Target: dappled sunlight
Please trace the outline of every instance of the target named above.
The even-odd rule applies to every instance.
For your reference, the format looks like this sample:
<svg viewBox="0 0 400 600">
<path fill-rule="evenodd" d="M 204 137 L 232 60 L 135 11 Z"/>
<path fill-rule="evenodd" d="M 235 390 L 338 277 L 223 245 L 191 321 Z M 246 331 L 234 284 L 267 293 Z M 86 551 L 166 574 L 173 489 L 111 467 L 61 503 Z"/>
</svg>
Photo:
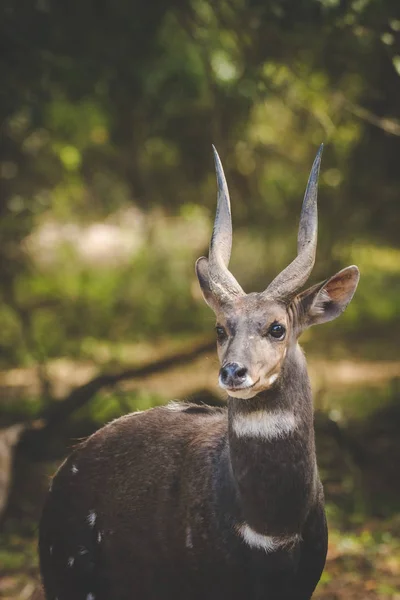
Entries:
<svg viewBox="0 0 400 600">
<path fill-rule="evenodd" d="M 106 222 L 91 223 L 87 225 L 46 220 L 36 228 L 24 242 L 26 249 L 34 263 L 50 268 L 57 269 L 65 263 L 65 251 L 75 256 L 76 266 L 88 264 L 98 268 L 107 268 L 111 266 L 123 266 L 130 260 L 132 255 L 144 244 L 145 234 L 144 215 L 132 207 L 109 217 Z"/>
</svg>

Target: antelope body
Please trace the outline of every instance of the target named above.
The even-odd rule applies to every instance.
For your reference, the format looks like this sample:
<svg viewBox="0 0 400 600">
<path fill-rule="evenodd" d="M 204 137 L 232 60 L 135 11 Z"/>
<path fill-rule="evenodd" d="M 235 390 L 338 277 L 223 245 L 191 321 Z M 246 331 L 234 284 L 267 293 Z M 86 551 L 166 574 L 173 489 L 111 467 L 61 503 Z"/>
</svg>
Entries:
<svg viewBox="0 0 400 600">
<path fill-rule="evenodd" d="M 176 403 L 116 419 L 83 442 L 62 465 L 52 483 L 40 525 L 40 563 L 47 600 L 306 600 L 310 599 L 324 567 L 327 547 L 327 534 L 322 487 L 318 476 L 314 438 L 312 398 L 305 359 L 296 339 L 309 326 L 335 318 L 344 310 L 354 294 L 360 274 L 354 265 L 304 292 L 297 293 L 311 273 L 315 258 L 317 230 L 317 186 L 321 149 L 315 159 L 305 195 L 299 229 L 297 258 L 261 293 L 246 294 L 228 269 L 232 235 L 229 195 L 220 159 L 215 151 L 218 186 L 218 207 L 208 259 L 201 257 L 195 266 L 204 297 L 217 316 L 218 352 L 221 364 L 219 382 L 229 395 L 227 409 Z"/>
</svg>

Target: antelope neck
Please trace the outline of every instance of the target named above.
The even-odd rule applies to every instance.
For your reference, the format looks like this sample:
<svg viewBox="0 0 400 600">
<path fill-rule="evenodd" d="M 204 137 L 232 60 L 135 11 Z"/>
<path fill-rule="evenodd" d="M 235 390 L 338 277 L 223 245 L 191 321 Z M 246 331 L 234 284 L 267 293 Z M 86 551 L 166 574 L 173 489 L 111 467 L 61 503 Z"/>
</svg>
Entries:
<svg viewBox="0 0 400 600">
<path fill-rule="evenodd" d="M 252 398 L 248 399 L 243 399 L 230 397 L 228 402 L 229 422 L 231 427 L 233 419 L 238 415 L 251 415 L 257 412 L 263 411 L 268 415 L 275 415 L 281 412 L 289 411 L 297 415 L 301 420 L 302 414 L 307 406 L 312 407 L 312 397 L 306 362 L 304 355 L 299 345 L 297 343 L 294 347 L 289 349 L 280 374 L 275 384 L 269 389 L 264 391 Z"/>
<path fill-rule="evenodd" d="M 228 405 L 229 429 L 229 450 L 232 472 L 238 492 L 242 522 L 258 533 L 270 536 L 294 536 L 300 534 L 312 498 L 315 494 L 317 478 L 313 422 L 312 397 L 305 359 L 300 348 L 296 346 L 288 352 L 279 378 L 273 387 L 249 400 L 230 398 Z"/>
</svg>

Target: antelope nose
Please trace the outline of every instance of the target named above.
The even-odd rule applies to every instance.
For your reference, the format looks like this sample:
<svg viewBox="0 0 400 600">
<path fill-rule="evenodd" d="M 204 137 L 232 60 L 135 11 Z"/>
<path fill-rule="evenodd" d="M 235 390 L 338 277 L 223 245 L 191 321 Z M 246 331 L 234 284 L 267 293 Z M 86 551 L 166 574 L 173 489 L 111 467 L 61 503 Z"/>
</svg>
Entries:
<svg viewBox="0 0 400 600">
<path fill-rule="evenodd" d="M 238 363 L 229 363 L 220 368 L 220 378 L 222 383 L 228 387 L 235 387 L 241 385 L 247 377 L 247 368 L 242 365 Z"/>
</svg>

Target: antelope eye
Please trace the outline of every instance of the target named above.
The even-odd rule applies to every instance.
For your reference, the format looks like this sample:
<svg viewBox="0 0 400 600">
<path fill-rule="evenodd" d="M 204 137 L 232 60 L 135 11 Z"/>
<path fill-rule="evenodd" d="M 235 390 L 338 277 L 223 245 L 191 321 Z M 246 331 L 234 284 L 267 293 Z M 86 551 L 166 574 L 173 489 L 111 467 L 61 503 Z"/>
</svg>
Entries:
<svg viewBox="0 0 400 600">
<path fill-rule="evenodd" d="M 269 334 L 276 339 L 280 339 L 280 340 L 284 339 L 285 334 L 286 332 L 286 328 L 282 325 L 278 323 L 274 322 L 270 327 L 268 331 Z"/>
<path fill-rule="evenodd" d="M 227 334 L 225 328 L 221 326 L 216 326 L 216 330 L 217 336 L 218 341 L 223 341 L 227 336 Z"/>
</svg>

